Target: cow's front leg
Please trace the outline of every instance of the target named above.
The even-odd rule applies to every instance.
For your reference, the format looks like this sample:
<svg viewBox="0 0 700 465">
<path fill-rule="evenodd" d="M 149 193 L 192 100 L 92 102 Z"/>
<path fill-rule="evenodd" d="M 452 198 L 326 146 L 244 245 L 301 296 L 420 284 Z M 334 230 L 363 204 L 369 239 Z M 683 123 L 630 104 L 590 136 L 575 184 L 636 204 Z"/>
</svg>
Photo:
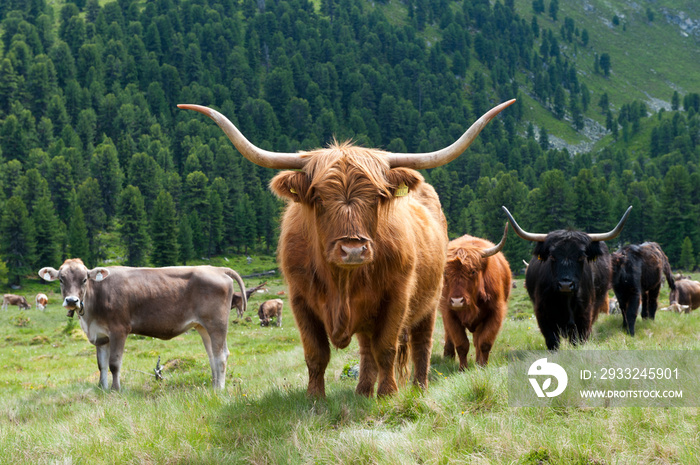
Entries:
<svg viewBox="0 0 700 465">
<path fill-rule="evenodd" d="M 450 311 L 444 313 L 443 319 L 447 341 L 448 337 L 452 344 L 452 359 L 454 355 L 455 348 L 459 358 L 459 369 L 461 371 L 467 368 L 467 357 L 469 350 L 470 344 L 464 327 L 460 321 L 456 313 L 450 310 Z M 448 349 L 446 344 L 445 353 L 447 353 Z"/>
<path fill-rule="evenodd" d="M 432 338 L 436 315 L 436 311 L 432 311 L 410 329 L 410 339 L 411 355 L 414 367 L 414 372 L 413 383 L 422 389 L 426 389 L 428 385 L 428 374 L 430 366 L 430 360 L 432 349 Z M 461 367 L 462 356 L 459 346 L 457 343 L 457 350 L 460 356 L 460 365 Z M 464 356 L 466 366 L 466 350 Z M 467 338 L 467 351 L 469 342 Z"/>
<path fill-rule="evenodd" d="M 102 389 L 107 390 L 109 386 L 108 384 L 109 368 L 110 351 L 110 347 L 109 343 L 104 343 L 104 344 L 96 346 L 96 352 L 98 368 L 100 372 L 100 376 L 99 385 Z"/>
<path fill-rule="evenodd" d="M 314 314 L 312 309 L 307 305 L 304 299 L 297 297 L 292 299 L 291 304 L 293 313 L 299 330 L 304 352 L 305 359 L 309 375 L 309 381 L 307 390 L 307 394 L 312 397 L 325 397 L 325 371 L 330 360 L 330 346 L 325 327 L 322 321 Z"/>
<path fill-rule="evenodd" d="M 127 334 L 111 334 L 109 344 L 109 369 L 112 374 L 112 384 L 111 389 L 118 391 L 120 390 L 120 371 L 124 349 Z"/>
<path fill-rule="evenodd" d="M 362 333 L 358 333 L 357 337 L 360 349 L 360 363 L 359 380 L 356 389 L 356 393 L 367 397 L 371 397 L 374 391 L 374 387 L 377 377 L 377 367 L 371 345 L 371 339 L 369 335 Z"/>
<path fill-rule="evenodd" d="M 486 366 L 489 358 L 490 352 L 500 330 L 501 324 L 497 321 L 493 321 L 493 320 L 479 326 L 475 331 L 473 336 L 476 353 L 476 363 L 481 366 Z"/>
</svg>

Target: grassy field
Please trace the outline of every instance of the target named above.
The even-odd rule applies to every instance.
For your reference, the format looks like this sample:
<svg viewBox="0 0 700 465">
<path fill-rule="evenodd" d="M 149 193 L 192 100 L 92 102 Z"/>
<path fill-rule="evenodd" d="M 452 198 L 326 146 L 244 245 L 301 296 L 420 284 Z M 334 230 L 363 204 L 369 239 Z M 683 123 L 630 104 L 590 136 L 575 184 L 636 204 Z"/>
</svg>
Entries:
<svg viewBox="0 0 700 465">
<path fill-rule="evenodd" d="M 635 464 L 700 463 L 700 418 L 697 408 L 513 408 L 508 404 L 507 369 L 509 352 L 516 349 L 545 349 L 520 278 L 510 301 L 510 311 L 486 369 L 473 368 L 473 349 L 468 372 L 458 373 L 456 363 L 441 358 L 443 330 L 439 319 L 436 329 L 429 391 L 423 394 L 407 386 L 391 399 L 365 399 L 354 395 L 356 380 L 346 375 L 359 358 L 356 341 L 346 350 L 334 350 L 327 374 L 327 400 L 308 399 L 305 394 L 307 375 L 298 334 L 285 299 L 283 327 L 260 328 L 254 308 L 262 301 L 285 289 L 279 277 L 268 280 L 269 293 L 252 296 L 248 320 L 230 320 L 228 343 L 230 354 L 225 392 L 212 392 L 208 361 L 198 333 L 190 332 L 167 342 L 132 335 L 127 342 L 122 369 L 122 392 L 105 392 L 97 388 L 98 374 L 94 351 L 75 322 L 66 318 L 57 285 L 41 286 L 51 299 L 47 312 L 10 310 L 0 314 L 0 463 L 63 464 L 88 463 L 362 463 Z M 622 333 L 620 315 L 603 315 L 595 325 L 591 341 L 582 348 L 598 350 L 700 349 L 700 311 L 685 316 L 661 311 L 655 322 L 639 321 L 635 339 Z M 165 380 L 156 381 L 152 373 L 159 356 L 164 367 Z M 668 288 L 664 287 L 661 303 L 667 302 Z M 256 285 L 258 277 L 245 283 Z M 578 350 L 566 345 L 563 350 Z"/>
</svg>

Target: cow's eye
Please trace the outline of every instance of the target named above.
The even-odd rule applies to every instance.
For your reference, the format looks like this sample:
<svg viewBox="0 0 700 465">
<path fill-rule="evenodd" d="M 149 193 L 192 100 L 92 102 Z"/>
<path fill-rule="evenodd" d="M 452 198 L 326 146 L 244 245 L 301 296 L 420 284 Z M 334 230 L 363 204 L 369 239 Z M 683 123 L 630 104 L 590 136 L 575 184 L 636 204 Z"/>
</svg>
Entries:
<svg viewBox="0 0 700 465">
<path fill-rule="evenodd" d="M 87 281 L 87 278 L 84 278 L 82 282 L 84 285 Z"/>
</svg>

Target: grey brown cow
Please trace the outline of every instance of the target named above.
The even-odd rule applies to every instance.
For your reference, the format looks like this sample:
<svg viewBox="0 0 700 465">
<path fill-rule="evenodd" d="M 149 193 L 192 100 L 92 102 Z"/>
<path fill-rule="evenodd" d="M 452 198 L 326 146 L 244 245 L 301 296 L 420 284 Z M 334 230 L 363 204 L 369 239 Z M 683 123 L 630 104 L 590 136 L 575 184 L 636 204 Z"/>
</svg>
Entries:
<svg viewBox="0 0 700 465">
<path fill-rule="evenodd" d="M 283 301 L 280 299 L 274 299 L 263 302 L 260 306 L 258 312 L 258 316 L 260 320 L 260 326 L 269 326 L 270 322 L 273 317 L 276 319 L 276 326 L 281 328 L 282 322 L 282 315 Z"/>
<path fill-rule="evenodd" d="M 30 304 L 28 302 L 25 297 L 13 294 L 4 294 L 3 297 L 2 310 L 6 311 L 9 305 L 17 305 L 20 310 L 27 310 L 31 308 Z"/>
<path fill-rule="evenodd" d="M 235 291 L 232 299 L 231 308 L 236 308 L 237 316 L 238 318 L 242 318 L 243 314 L 244 314 L 242 293 Z M 264 287 L 268 283 L 266 282 L 254 287 L 246 289 L 245 292 L 246 300 L 250 299 L 251 295 Z"/>
<path fill-rule="evenodd" d="M 39 275 L 47 281 L 60 280 L 64 307 L 78 313 L 81 327 L 89 340 L 96 348 L 101 388 L 108 388 L 108 372 L 112 374 L 112 389 L 120 390 L 120 371 L 126 338 L 131 333 L 168 340 L 194 328 L 199 332 L 209 357 L 214 388 L 224 389 L 226 365 L 229 353 L 226 342 L 227 329 L 235 280 L 243 293 L 245 286 L 237 272 L 227 268 L 204 266 L 154 268 L 102 267 L 88 269 L 80 259 L 69 259 L 57 270 L 50 267 L 41 268 Z"/>
<path fill-rule="evenodd" d="M 678 312 L 683 312 L 687 313 L 700 307 L 700 282 L 695 280 L 687 279 L 680 279 L 675 281 L 675 289 L 671 291 L 669 296 L 670 306 L 662 309 L 663 310 L 673 309 Z"/>
</svg>

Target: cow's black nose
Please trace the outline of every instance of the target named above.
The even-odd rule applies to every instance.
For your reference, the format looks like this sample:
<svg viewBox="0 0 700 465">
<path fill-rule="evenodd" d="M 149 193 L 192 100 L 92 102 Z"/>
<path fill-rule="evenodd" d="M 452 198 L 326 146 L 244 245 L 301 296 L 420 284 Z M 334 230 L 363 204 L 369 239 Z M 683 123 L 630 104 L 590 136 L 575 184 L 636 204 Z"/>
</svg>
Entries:
<svg viewBox="0 0 700 465">
<path fill-rule="evenodd" d="M 575 284 L 573 281 L 566 279 L 559 281 L 559 291 L 562 292 L 573 292 L 575 289 Z"/>
<path fill-rule="evenodd" d="M 65 298 L 64 306 L 69 308 L 76 307 L 77 307 L 79 302 L 79 298 L 74 296 L 70 296 Z"/>
</svg>

